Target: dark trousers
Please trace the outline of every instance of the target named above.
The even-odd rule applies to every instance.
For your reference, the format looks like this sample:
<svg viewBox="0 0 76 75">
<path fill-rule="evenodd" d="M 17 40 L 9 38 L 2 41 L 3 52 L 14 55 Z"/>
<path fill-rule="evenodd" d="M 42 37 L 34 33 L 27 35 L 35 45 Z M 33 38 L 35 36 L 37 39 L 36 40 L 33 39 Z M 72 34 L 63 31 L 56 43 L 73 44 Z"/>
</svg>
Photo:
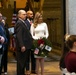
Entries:
<svg viewBox="0 0 76 75">
<path fill-rule="evenodd" d="M 29 71 L 30 69 L 30 54 L 29 52 L 29 56 L 26 62 L 26 71 Z"/>
<path fill-rule="evenodd" d="M 24 75 L 25 73 L 26 61 L 27 61 L 29 56 L 30 50 L 29 49 L 24 52 L 18 51 L 17 52 L 17 56 L 16 54 L 17 58 L 17 75 Z"/>
<path fill-rule="evenodd" d="M 2 59 L 4 51 L 3 50 L 3 46 L 0 50 L 0 75 L 1 75 L 3 62 L 3 57 Z"/>
<path fill-rule="evenodd" d="M 35 52 L 31 51 L 31 71 L 35 71 L 36 67 L 36 58 L 34 58 L 34 53 Z"/>
<path fill-rule="evenodd" d="M 6 51 L 7 53 L 6 49 L 2 55 L 1 63 L 0 68 L 0 75 L 1 75 L 2 72 L 2 68 L 4 68 L 4 72 L 7 72 L 7 55 Z"/>
<path fill-rule="evenodd" d="M 1 75 L 2 69 L 2 61 L 3 63 L 2 58 L 2 54 L 0 54 L 0 59 L 1 57 L 0 62 L 0 75 Z"/>
<path fill-rule="evenodd" d="M 36 59 L 34 57 L 34 52 L 30 50 L 29 58 L 28 59 L 26 63 L 26 71 L 30 70 L 30 58 L 31 60 L 31 71 L 35 71 L 36 65 Z"/>
<path fill-rule="evenodd" d="M 8 55 L 7 57 L 8 53 L 8 49 L 7 51 L 8 47 L 5 51 L 4 49 L 4 53 L 2 59 L 3 59 L 3 63 L 2 66 L 4 70 L 4 72 L 7 72 L 7 67 L 8 57 L 7 59 Z"/>
</svg>

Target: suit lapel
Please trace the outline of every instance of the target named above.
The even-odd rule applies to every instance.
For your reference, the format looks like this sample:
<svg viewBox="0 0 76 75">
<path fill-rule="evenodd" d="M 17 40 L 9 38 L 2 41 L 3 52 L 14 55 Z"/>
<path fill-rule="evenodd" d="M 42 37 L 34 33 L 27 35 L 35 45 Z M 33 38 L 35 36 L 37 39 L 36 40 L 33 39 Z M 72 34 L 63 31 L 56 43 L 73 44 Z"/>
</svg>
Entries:
<svg viewBox="0 0 76 75">
<path fill-rule="evenodd" d="M 29 30 L 30 30 L 30 27 L 31 25 L 27 19 L 25 22 Z"/>
<path fill-rule="evenodd" d="M 23 25 L 26 29 L 28 29 L 27 24 L 21 20 L 20 20 Z"/>
</svg>

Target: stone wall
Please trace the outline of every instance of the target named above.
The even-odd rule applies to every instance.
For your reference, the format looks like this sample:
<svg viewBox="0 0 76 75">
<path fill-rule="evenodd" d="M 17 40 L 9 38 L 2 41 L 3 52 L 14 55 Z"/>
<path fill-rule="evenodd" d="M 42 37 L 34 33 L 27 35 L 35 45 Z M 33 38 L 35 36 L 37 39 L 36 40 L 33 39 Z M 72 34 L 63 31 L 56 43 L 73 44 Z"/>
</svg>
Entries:
<svg viewBox="0 0 76 75">
<path fill-rule="evenodd" d="M 58 46 L 61 47 L 62 45 L 62 41 L 63 41 L 62 37 L 63 33 L 62 35 L 63 32 L 63 28 L 62 30 L 63 27 L 62 22 L 62 12 L 61 14 L 62 10 L 61 7 L 62 9 L 61 4 L 62 4 L 60 0 L 47 0 L 49 1 L 45 0 L 44 0 L 43 9 L 43 16 L 45 21 L 48 25 L 49 31 L 49 38 L 51 42 L 52 42 L 54 46 Z"/>
</svg>

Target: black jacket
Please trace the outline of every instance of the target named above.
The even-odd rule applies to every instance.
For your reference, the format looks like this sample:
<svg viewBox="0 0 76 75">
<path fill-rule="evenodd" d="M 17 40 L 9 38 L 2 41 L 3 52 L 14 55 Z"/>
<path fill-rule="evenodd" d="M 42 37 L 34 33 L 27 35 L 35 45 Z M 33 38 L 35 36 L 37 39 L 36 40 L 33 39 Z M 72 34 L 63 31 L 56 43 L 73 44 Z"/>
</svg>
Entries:
<svg viewBox="0 0 76 75">
<path fill-rule="evenodd" d="M 21 20 L 18 20 L 15 27 L 16 40 L 16 44 L 18 48 L 24 46 L 27 48 L 25 49 L 31 49 L 32 45 L 32 42 L 33 40 L 29 30 L 27 27 L 27 26 L 24 21 L 23 23 Z"/>
</svg>

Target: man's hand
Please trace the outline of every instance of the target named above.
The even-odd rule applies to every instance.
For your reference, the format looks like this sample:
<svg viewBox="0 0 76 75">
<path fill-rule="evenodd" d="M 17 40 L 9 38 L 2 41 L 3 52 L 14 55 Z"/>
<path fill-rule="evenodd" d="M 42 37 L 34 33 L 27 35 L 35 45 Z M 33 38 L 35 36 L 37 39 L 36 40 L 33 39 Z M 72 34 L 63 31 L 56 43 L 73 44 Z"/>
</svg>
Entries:
<svg viewBox="0 0 76 75">
<path fill-rule="evenodd" d="M 25 46 L 22 46 L 21 48 L 21 52 L 24 52 L 26 50 Z"/>
<path fill-rule="evenodd" d="M 3 36 L 0 36 L 0 42 L 3 43 L 4 43 L 5 40 Z"/>
</svg>

